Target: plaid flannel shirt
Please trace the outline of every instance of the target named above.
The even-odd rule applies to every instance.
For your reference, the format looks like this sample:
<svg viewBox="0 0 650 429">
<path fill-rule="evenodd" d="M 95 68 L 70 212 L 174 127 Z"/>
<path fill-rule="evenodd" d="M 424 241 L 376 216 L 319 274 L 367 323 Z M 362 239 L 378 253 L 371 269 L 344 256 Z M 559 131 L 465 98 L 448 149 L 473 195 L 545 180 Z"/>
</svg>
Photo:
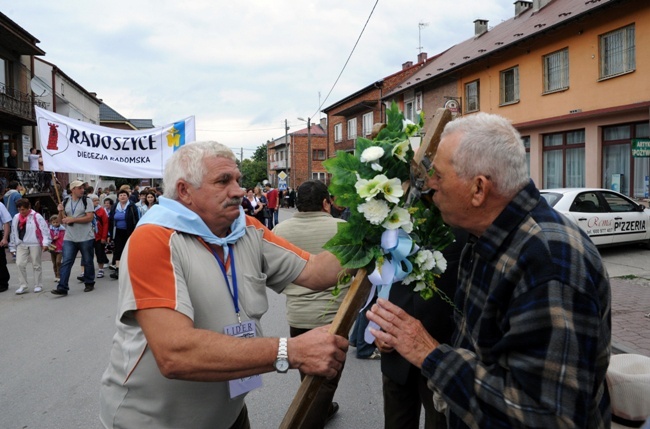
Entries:
<svg viewBox="0 0 650 429">
<path fill-rule="evenodd" d="M 597 249 L 582 230 L 547 204 L 531 181 L 510 203 L 481 237 L 473 239 L 464 249 L 459 272 L 459 285 L 455 296 L 457 329 L 451 346 L 443 344 L 427 357 L 422 368 L 431 388 L 440 393 L 448 404 L 450 428 L 576 428 L 605 429 L 610 427 L 611 412 L 605 378 L 610 356 L 611 324 L 611 304 L 609 280 Z"/>
</svg>

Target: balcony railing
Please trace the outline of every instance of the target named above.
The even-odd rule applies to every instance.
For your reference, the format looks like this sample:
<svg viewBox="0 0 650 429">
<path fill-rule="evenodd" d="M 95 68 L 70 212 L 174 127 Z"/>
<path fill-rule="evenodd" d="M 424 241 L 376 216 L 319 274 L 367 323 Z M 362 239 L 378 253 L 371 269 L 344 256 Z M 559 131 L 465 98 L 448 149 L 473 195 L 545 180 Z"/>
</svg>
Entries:
<svg viewBox="0 0 650 429">
<path fill-rule="evenodd" d="M 277 170 L 286 169 L 287 167 L 287 160 L 279 160 L 277 161 L 271 161 L 270 164 L 270 169 L 273 170 Z"/>
<path fill-rule="evenodd" d="M 35 121 L 34 105 L 45 108 L 47 104 L 35 98 L 35 97 L 29 94 L 19 91 L 14 88 L 8 87 L 0 83 L 0 110 L 28 120 Z"/>
</svg>

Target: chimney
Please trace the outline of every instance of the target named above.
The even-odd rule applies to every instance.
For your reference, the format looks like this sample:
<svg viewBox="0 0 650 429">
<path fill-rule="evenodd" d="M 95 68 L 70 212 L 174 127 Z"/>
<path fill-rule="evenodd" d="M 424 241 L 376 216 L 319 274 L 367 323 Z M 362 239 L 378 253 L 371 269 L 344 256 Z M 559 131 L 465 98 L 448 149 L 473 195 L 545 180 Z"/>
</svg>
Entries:
<svg viewBox="0 0 650 429">
<path fill-rule="evenodd" d="M 418 57 L 418 63 L 422 63 L 426 61 L 427 59 L 427 53 L 425 52 L 421 52 L 420 54 L 419 52 L 417 59 Z"/>
<path fill-rule="evenodd" d="M 533 4 L 532 2 L 533 7 L 533 11 L 536 12 L 538 11 L 549 3 L 550 3 L 551 0 L 533 0 Z"/>
<path fill-rule="evenodd" d="M 531 7 L 532 3 L 531 1 L 523 0 L 517 0 L 519 1 L 515 1 L 514 6 L 515 4 L 515 16 L 517 16 Z"/>
<path fill-rule="evenodd" d="M 475 27 L 475 36 L 479 36 L 486 32 L 487 32 L 487 28 L 488 20 L 480 19 L 478 19 L 474 21 Z"/>
<path fill-rule="evenodd" d="M 402 70 L 405 70 L 413 66 L 413 62 L 412 61 L 408 61 L 402 64 Z"/>
</svg>

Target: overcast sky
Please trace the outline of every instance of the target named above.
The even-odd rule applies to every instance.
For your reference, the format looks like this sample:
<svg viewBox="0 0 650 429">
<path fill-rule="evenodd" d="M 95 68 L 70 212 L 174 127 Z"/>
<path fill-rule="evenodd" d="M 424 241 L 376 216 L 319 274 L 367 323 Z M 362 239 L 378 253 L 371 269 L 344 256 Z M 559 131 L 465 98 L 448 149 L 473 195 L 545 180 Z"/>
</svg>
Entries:
<svg viewBox="0 0 650 429">
<path fill-rule="evenodd" d="M 244 2 L 217 0 L 192 0 L 184 2 L 163 0 L 112 0 L 108 1 L 50 0 L 0 0 L 0 10 L 40 41 L 39 47 L 46 52 L 44 59 L 55 64 L 78 83 L 127 118 L 152 119 L 157 127 L 188 116 L 196 116 L 197 140 L 217 140 L 250 158 L 255 148 L 270 139 L 284 136 L 284 119 L 288 120 L 291 133 L 307 126 L 296 118 L 312 117 L 314 123 L 324 116 L 320 110 L 374 82 L 400 70 L 403 62 L 417 60 L 418 47 L 431 56 L 473 36 L 475 19 L 488 19 L 490 28 L 514 15 L 514 0 L 256 0 Z M 366 27 L 338 83 L 334 84 L 367 22 Z"/>
</svg>

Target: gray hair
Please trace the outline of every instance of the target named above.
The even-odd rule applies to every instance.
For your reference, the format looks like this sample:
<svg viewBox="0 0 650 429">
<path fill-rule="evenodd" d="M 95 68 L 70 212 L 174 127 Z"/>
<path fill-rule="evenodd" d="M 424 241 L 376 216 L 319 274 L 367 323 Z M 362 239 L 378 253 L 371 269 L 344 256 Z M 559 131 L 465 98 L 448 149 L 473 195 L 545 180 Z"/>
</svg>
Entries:
<svg viewBox="0 0 650 429">
<path fill-rule="evenodd" d="M 197 142 L 184 145 L 173 154 L 167 162 L 165 167 L 163 179 L 164 197 L 176 200 L 178 199 L 176 187 L 177 182 L 182 179 L 198 189 L 201 186 L 203 179 L 207 172 L 203 160 L 212 157 L 221 157 L 236 161 L 236 157 L 230 148 L 222 144 L 215 141 L 206 141 L 202 142 Z"/>
<path fill-rule="evenodd" d="M 450 121 L 445 127 L 441 138 L 454 134 L 459 134 L 459 143 L 452 157 L 454 168 L 459 177 L 466 180 L 481 175 L 488 177 L 494 184 L 497 193 L 508 198 L 512 197 L 524 187 L 530 181 L 526 163 L 525 149 L 519 133 L 506 118 L 493 114 L 488 114 L 482 112 Z"/>
</svg>

